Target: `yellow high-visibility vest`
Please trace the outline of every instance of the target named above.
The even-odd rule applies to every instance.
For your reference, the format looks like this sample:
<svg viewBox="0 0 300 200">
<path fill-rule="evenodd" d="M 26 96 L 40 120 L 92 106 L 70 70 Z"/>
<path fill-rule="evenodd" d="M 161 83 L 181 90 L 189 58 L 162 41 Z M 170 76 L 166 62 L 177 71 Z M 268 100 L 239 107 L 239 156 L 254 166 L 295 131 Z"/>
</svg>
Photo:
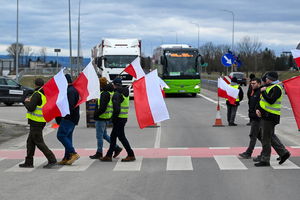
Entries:
<svg viewBox="0 0 300 200">
<path fill-rule="evenodd" d="M 282 86 L 281 86 L 277 84 L 267 87 L 266 91 L 267 95 L 273 87 L 279 87 L 281 91 L 281 95 L 276 101 L 274 104 L 269 104 L 263 97 L 263 95 L 261 95 L 260 103 L 260 107 L 266 111 L 273 114 L 277 115 L 281 115 L 281 105 L 283 96 L 283 92 Z"/>
<path fill-rule="evenodd" d="M 41 96 L 42 104 L 36 107 L 36 109 L 32 112 L 27 112 L 26 117 L 27 118 L 37 122 L 46 122 L 46 121 L 43 116 L 42 109 L 43 107 L 46 103 L 46 98 L 44 94 L 43 95 L 40 91 L 36 91 L 32 94 L 37 93 L 39 93 Z"/>
</svg>

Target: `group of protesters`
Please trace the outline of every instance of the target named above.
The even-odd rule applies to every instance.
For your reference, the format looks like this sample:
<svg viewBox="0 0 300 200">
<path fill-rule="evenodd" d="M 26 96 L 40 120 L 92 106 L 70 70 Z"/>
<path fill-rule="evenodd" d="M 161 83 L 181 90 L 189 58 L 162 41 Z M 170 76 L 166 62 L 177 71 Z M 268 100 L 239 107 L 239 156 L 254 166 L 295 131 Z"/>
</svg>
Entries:
<svg viewBox="0 0 300 200">
<path fill-rule="evenodd" d="M 240 158 L 250 159 L 252 155 L 257 139 L 262 142 L 262 150 L 259 156 L 253 158 L 256 167 L 270 166 L 271 147 L 273 147 L 279 156 L 277 159 L 280 164 L 284 163 L 291 155 L 276 135 L 274 130 L 276 125 L 280 123 L 281 107 L 283 93 L 283 89 L 278 80 L 278 76 L 277 72 L 267 72 L 260 79 L 251 74 L 250 79 L 250 83 L 247 94 L 248 98 L 250 125 L 250 142 L 248 147 L 245 152 L 239 154 Z M 24 104 L 27 111 L 28 124 L 30 125 L 30 131 L 27 140 L 27 154 L 24 163 L 20 164 L 19 167 L 26 168 L 33 168 L 33 159 L 36 146 L 46 157 L 48 162 L 43 168 L 51 168 L 56 165 L 71 165 L 80 157 L 75 150 L 73 143 L 73 132 L 80 119 L 79 106 L 76 105 L 80 98 L 78 92 L 72 85 L 71 75 L 67 74 L 65 76 L 68 82 L 67 94 L 68 98 L 70 113 L 64 117 L 57 117 L 56 121 L 59 125 L 57 133 L 57 139 L 61 142 L 65 149 L 65 153 L 63 159 L 57 163 L 56 158 L 52 151 L 48 148 L 44 141 L 42 132 L 47 122 L 43 117 L 42 108 L 46 103 L 46 99 L 42 87 L 44 83 L 43 79 L 39 78 L 35 80 L 36 89 L 32 96 L 25 99 Z M 122 87 L 122 80 L 119 78 L 114 79 L 110 84 L 105 77 L 99 79 L 101 90 L 98 99 L 95 100 L 95 110 L 94 115 L 96 131 L 97 147 L 96 153 L 88 157 L 92 159 L 98 159 L 104 162 L 111 162 L 113 158 L 117 158 L 123 149 L 117 143 L 117 137 L 127 152 L 127 157 L 120 160 L 123 162 L 135 161 L 135 155 L 125 135 L 124 129 L 127 122 L 129 107 L 129 89 L 126 87 Z M 239 94 L 234 105 L 227 101 L 228 114 L 227 115 L 229 126 L 237 126 L 234 122 L 237 109 L 239 103 L 243 98 L 243 92 L 241 88 L 237 83 L 236 78 L 232 78 L 231 86 L 239 90 Z M 109 148 L 105 156 L 103 154 L 103 139 L 110 143 Z M 107 126 L 111 121 L 113 126 L 110 136 L 107 133 Z"/>
<path fill-rule="evenodd" d="M 46 102 L 46 98 L 43 89 L 44 82 L 42 78 L 37 78 L 34 83 L 36 88 L 32 96 L 25 99 L 24 104 L 27 111 L 26 117 L 30 126 L 30 129 L 26 144 L 27 152 L 24 163 L 18 165 L 22 168 L 33 168 L 35 148 L 37 147 L 45 156 L 49 162 L 42 168 L 52 168 L 57 165 L 71 165 L 80 158 L 73 145 L 73 133 L 76 125 L 78 125 L 80 116 L 79 107 L 77 104 L 79 100 L 79 94 L 72 84 L 72 78 L 68 73 L 65 76 L 68 83 L 67 94 L 70 112 L 71 113 L 63 117 L 58 117 L 55 119 L 59 126 L 57 133 L 57 139 L 61 142 L 65 149 L 65 153 L 63 159 L 58 162 L 54 154 L 47 146 L 44 141 L 42 132 L 46 124 L 46 120 L 44 119 L 42 109 Z M 127 152 L 128 156 L 120 161 L 125 162 L 135 161 L 135 155 L 125 135 L 124 129 L 127 121 L 129 108 L 129 91 L 127 87 L 122 87 L 122 80 L 119 78 L 114 79 L 112 83 L 108 83 L 107 79 L 103 77 L 100 79 L 101 91 L 99 95 L 99 99 L 96 100 L 96 107 L 94 115 L 96 128 L 97 150 L 95 154 L 90 156 L 91 159 L 99 159 L 105 162 L 112 162 L 112 157 L 116 158 L 120 154 L 123 149 L 116 144 L 117 137 L 118 138 Z M 103 147 L 103 138 L 111 144 L 105 156 L 104 157 L 102 151 Z M 107 133 L 107 125 L 111 119 L 113 126 L 110 137 Z"/>
</svg>

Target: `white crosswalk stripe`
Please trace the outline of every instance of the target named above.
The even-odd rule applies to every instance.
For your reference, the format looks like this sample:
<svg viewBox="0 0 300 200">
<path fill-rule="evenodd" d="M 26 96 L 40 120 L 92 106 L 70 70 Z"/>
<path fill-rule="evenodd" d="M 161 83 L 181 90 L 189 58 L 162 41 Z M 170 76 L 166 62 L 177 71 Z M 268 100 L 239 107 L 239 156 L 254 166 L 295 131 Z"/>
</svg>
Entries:
<svg viewBox="0 0 300 200">
<path fill-rule="evenodd" d="M 189 156 L 168 156 L 167 163 L 167 171 L 178 170 L 193 170 L 193 166 L 192 164 L 191 157 Z"/>
<path fill-rule="evenodd" d="M 217 164 L 220 170 L 248 170 L 246 169 L 251 168 L 260 169 L 251 164 L 244 159 L 240 159 L 235 155 L 217 155 L 212 158 Z M 160 170 L 173 171 L 193 171 L 194 168 L 191 156 L 168 156 L 167 159 L 160 159 L 167 163 L 166 168 Z M 54 167 L 53 170 L 61 172 L 82 172 L 87 170 L 91 167 L 94 162 L 96 167 L 100 167 L 102 163 L 98 160 L 94 160 L 87 157 L 82 157 L 71 165 Z M 109 167 L 108 169 L 114 171 L 141 171 L 143 163 L 147 164 L 146 160 L 142 157 L 136 157 L 136 161 L 132 162 L 121 162 L 121 158 L 117 162 L 107 163 Z M 46 158 L 40 158 L 38 157 L 34 159 L 34 168 L 20 168 L 19 165 L 25 161 L 20 162 L 13 166 L 6 169 L 2 167 L 0 170 L 6 172 L 31 172 L 39 168 L 43 165 L 47 163 Z M 300 169 L 299 162 L 296 164 L 290 160 L 287 161 L 281 165 L 279 165 L 276 159 L 279 156 L 271 156 L 270 163 L 271 167 L 276 170 L 295 169 Z M 3 161 L 9 160 L 11 163 L 11 159 L 7 159 L 2 157 L 0 160 L 0 167 L 4 165 L 5 166 Z M 247 163 L 248 168 L 246 167 L 244 163 Z M 202 159 L 200 158 L 193 158 L 196 159 Z"/>
<path fill-rule="evenodd" d="M 19 165 L 20 164 L 25 162 L 23 161 L 12 167 L 6 170 L 5 172 L 31 172 L 35 169 L 43 164 L 47 161 L 46 158 L 34 158 L 34 167 L 36 168 L 20 168 Z"/>
<path fill-rule="evenodd" d="M 141 170 L 142 160 L 143 162 L 143 157 L 136 157 L 136 161 L 132 162 L 121 162 L 121 159 L 119 159 L 113 170 L 114 171 L 139 171 Z"/>
<path fill-rule="evenodd" d="M 79 171 L 84 171 L 88 169 L 93 162 L 95 162 L 95 160 L 93 159 L 88 158 L 90 157 L 80 157 L 79 159 L 75 161 L 72 165 L 66 165 L 59 169 L 58 171 L 62 171 L 66 172 L 66 171 L 70 172 Z M 101 162 L 98 160 L 97 160 L 97 161 Z"/>
<path fill-rule="evenodd" d="M 275 159 L 279 156 L 271 156 L 270 162 L 270 166 L 271 165 L 273 169 L 300 169 L 300 167 L 295 164 L 289 160 L 287 160 L 281 165 L 278 164 L 278 162 L 280 162 Z"/>
<path fill-rule="evenodd" d="M 214 156 L 214 157 L 216 161 L 219 166 L 220 170 L 245 170 L 248 168 L 236 157 L 238 156 L 230 155 L 226 155 L 222 156 L 218 155 L 219 156 Z"/>
</svg>

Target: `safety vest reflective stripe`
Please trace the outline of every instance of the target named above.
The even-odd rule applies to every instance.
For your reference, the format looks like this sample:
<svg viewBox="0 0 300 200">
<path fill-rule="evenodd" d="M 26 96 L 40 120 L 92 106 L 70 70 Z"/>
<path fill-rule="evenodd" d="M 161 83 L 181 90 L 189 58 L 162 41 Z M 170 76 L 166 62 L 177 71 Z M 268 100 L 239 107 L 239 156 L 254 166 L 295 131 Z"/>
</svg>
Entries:
<svg viewBox="0 0 300 200">
<path fill-rule="evenodd" d="M 99 114 L 99 118 L 104 119 L 110 119 L 112 117 L 113 111 L 112 100 L 113 92 L 109 92 L 110 96 L 110 100 L 109 101 L 106 109 L 105 112 L 100 115 Z M 100 99 L 98 99 L 98 104 L 100 108 Z M 103 91 L 100 93 L 100 97 L 101 95 Z"/>
<path fill-rule="evenodd" d="M 37 93 L 39 93 L 41 97 L 42 103 L 41 105 L 36 107 L 36 109 L 32 112 L 27 112 L 26 117 L 27 118 L 37 122 L 46 122 L 45 118 L 44 120 L 42 109 L 43 107 L 46 103 L 46 98 L 44 94 L 43 95 L 40 91 L 36 91 L 32 94 Z"/>
<path fill-rule="evenodd" d="M 268 94 L 272 88 L 277 86 L 278 87 L 280 88 L 281 92 L 281 96 L 277 99 L 275 103 L 271 104 L 268 103 L 263 97 L 263 95 L 261 95 L 261 98 L 259 104 L 260 102 L 260 107 L 266 111 L 273 114 L 280 115 L 281 113 L 281 103 L 283 95 L 282 90 L 283 90 L 281 86 L 276 84 L 271 86 L 266 89 L 266 93 Z"/>
<path fill-rule="evenodd" d="M 128 118 L 129 105 L 130 101 L 129 102 L 129 97 L 130 96 L 126 97 L 123 95 L 122 95 L 124 100 L 123 101 L 120 106 L 121 108 L 120 112 L 118 116 L 120 118 Z"/>
</svg>

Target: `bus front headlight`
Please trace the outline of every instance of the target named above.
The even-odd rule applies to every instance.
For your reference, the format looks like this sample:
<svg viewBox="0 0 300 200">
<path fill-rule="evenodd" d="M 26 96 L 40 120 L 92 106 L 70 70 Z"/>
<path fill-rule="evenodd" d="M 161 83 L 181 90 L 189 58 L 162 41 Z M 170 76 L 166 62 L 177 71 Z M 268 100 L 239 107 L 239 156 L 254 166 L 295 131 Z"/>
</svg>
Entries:
<svg viewBox="0 0 300 200">
<path fill-rule="evenodd" d="M 199 89 L 200 87 L 201 86 L 197 85 L 193 88 L 195 89 Z"/>
</svg>

